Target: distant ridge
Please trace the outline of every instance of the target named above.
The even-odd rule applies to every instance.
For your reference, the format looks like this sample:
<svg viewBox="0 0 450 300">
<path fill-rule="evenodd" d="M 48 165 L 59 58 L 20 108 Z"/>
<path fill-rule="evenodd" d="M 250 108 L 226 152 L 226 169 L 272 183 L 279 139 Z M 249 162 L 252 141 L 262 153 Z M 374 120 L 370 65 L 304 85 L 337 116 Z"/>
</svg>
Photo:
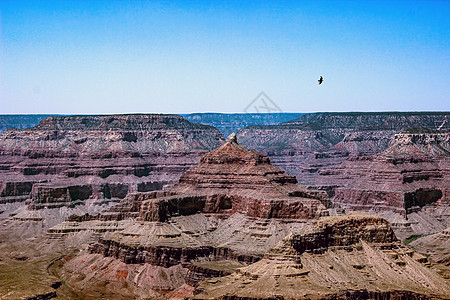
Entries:
<svg viewBox="0 0 450 300">
<path fill-rule="evenodd" d="M 234 132 L 236 132 L 245 127 L 253 125 L 275 125 L 296 119 L 305 114 L 302 113 L 194 113 L 190 114 L 180 114 L 191 122 L 200 123 L 206 125 L 210 125 L 215 127 L 223 133 L 225 137 Z"/>
<path fill-rule="evenodd" d="M 450 129 L 450 112 L 442 111 L 437 112 L 331 112 L 311 113 L 305 114 L 296 119 L 285 122 L 279 125 L 288 127 L 293 126 L 299 128 L 314 130 L 329 129 L 335 129 L 339 128 L 343 129 L 366 130 L 402 130 L 420 127 L 428 128 L 432 130 L 443 129 Z"/>
<path fill-rule="evenodd" d="M 302 113 L 217 113 L 193 113 L 191 114 L 178 114 L 191 122 L 213 126 L 220 130 L 225 137 L 234 132 L 236 132 L 240 129 L 250 125 L 273 125 L 296 119 L 303 115 Z M 40 121 L 48 117 L 64 117 L 69 115 L 43 114 L 6 114 L 4 115 L 0 115 L 0 135 L 8 129 L 11 128 L 23 129 L 33 127 L 38 125 Z M 144 113 L 142 114 L 114 114 L 111 116 L 118 115 L 150 115 Z M 72 116 L 90 116 L 88 115 L 71 115 Z"/>
</svg>

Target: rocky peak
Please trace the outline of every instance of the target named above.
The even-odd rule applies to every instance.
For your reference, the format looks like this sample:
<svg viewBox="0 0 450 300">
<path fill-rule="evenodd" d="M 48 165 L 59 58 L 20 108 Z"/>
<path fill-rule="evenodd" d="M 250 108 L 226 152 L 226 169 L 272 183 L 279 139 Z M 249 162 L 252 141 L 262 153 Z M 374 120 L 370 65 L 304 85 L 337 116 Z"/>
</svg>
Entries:
<svg viewBox="0 0 450 300">
<path fill-rule="evenodd" d="M 266 164 L 270 164 L 270 159 L 266 156 L 257 152 L 251 150 L 243 146 L 237 142 L 237 137 L 235 133 L 232 133 L 227 139 L 225 144 L 202 157 L 201 163 L 210 164 L 232 164 L 251 165 Z"/>
<path fill-rule="evenodd" d="M 227 138 L 226 142 L 231 143 L 237 143 L 237 138 L 236 133 L 231 133 Z"/>
<path fill-rule="evenodd" d="M 294 176 L 286 174 L 283 170 L 271 165 L 268 157 L 248 149 L 237 143 L 236 137 L 233 133 L 224 145 L 206 154 L 201 158 L 200 163 L 183 174 L 177 184 L 165 190 L 166 196 L 143 202 L 140 213 L 140 219 L 148 221 L 164 221 L 176 213 L 184 215 L 194 213 L 198 211 L 210 213 L 230 213 L 241 212 L 253 217 L 274 218 L 303 218 L 308 219 L 327 214 L 326 208 L 331 205 L 325 192 L 309 190 L 298 184 Z"/>
<path fill-rule="evenodd" d="M 261 199 L 269 197 L 272 198 L 289 197 L 293 196 L 317 199 L 323 199 L 328 198 L 317 191 L 310 191 L 298 184 L 295 176 L 287 174 L 282 170 L 272 165 L 269 158 L 264 155 L 249 149 L 239 144 L 235 134 L 231 134 L 227 139 L 226 143 L 218 148 L 204 155 L 201 159 L 199 164 L 189 170 L 181 176 L 179 183 L 174 186 L 171 190 L 177 192 L 195 194 L 199 192 L 217 193 L 231 195 L 242 195 L 254 197 L 258 196 Z"/>
</svg>

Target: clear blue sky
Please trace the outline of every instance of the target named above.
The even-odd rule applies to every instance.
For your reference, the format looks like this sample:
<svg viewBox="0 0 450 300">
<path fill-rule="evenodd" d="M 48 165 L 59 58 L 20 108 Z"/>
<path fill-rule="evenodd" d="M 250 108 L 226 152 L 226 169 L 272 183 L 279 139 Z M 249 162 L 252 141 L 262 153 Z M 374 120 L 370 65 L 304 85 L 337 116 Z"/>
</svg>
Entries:
<svg viewBox="0 0 450 300">
<path fill-rule="evenodd" d="M 0 113 L 118 113 L 141 112 L 179 113 L 194 112 L 240 112 L 263 90 L 284 112 L 334 111 L 450 110 L 450 1 L 260 1 L 194 1 L 190 2 L 124 1 L 1 1 L 0 74 Z M 316 81 L 321 74 L 326 79 L 320 87 Z"/>
</svg>

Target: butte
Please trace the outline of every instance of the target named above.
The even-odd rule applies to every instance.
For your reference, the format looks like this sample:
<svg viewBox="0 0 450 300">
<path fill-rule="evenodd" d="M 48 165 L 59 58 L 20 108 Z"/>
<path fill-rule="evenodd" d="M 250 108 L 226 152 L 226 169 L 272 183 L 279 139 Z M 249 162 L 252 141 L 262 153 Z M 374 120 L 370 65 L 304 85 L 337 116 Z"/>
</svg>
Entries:
<svg viewBox="0 0 450 300">
<path fill-rule="evenodd" d="M 250 150 L 237 143 L 236 134 L 231 134 L 223 145 L 202 157 L 199 164 L 186 171 L 176 184 L 161 191 L 130 194 L 120 203 L 108 211 L 95 216 L 74 217 L 50 229 L 49 234 L 54 236 L 75 235 L 77 230 L 96 230 L 103 236 L 86 250 L 65 263 L 60 272 L 61 279 L 75 290 L 92 295 L 116 295 L 140 297 L 162 297 L 165 293 L 177 290 L 182 294 L 187 293 L 200 281 L 207 277 L 231 274 L 235 269 L 261 260 L 266 252 L 277 244 L 290 233 L 300 232 L 302 228 L 316 222 L 320 217 L 329 215 L 331 204 L 325 192 L 309 190 L 298 184 L 295 177 L 270 164 L 270 159 L 266 156 Z M 105 228 L 113 232 L 104 234 Z"/>
</svg>

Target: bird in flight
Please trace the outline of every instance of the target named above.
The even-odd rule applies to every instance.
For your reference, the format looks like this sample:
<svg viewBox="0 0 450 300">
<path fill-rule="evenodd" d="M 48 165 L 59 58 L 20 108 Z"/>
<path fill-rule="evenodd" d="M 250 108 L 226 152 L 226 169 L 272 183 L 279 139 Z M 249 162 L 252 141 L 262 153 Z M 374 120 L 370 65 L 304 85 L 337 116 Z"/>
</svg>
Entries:
<svg viewBox="0 0 450 300">
<path fill-rule="evenodd" d="M 321 75 L 319 79 L 318 78 L 318 83 L 319 85 L 322 84 L 323 80 L 323 78 Z"/>
</svg>

